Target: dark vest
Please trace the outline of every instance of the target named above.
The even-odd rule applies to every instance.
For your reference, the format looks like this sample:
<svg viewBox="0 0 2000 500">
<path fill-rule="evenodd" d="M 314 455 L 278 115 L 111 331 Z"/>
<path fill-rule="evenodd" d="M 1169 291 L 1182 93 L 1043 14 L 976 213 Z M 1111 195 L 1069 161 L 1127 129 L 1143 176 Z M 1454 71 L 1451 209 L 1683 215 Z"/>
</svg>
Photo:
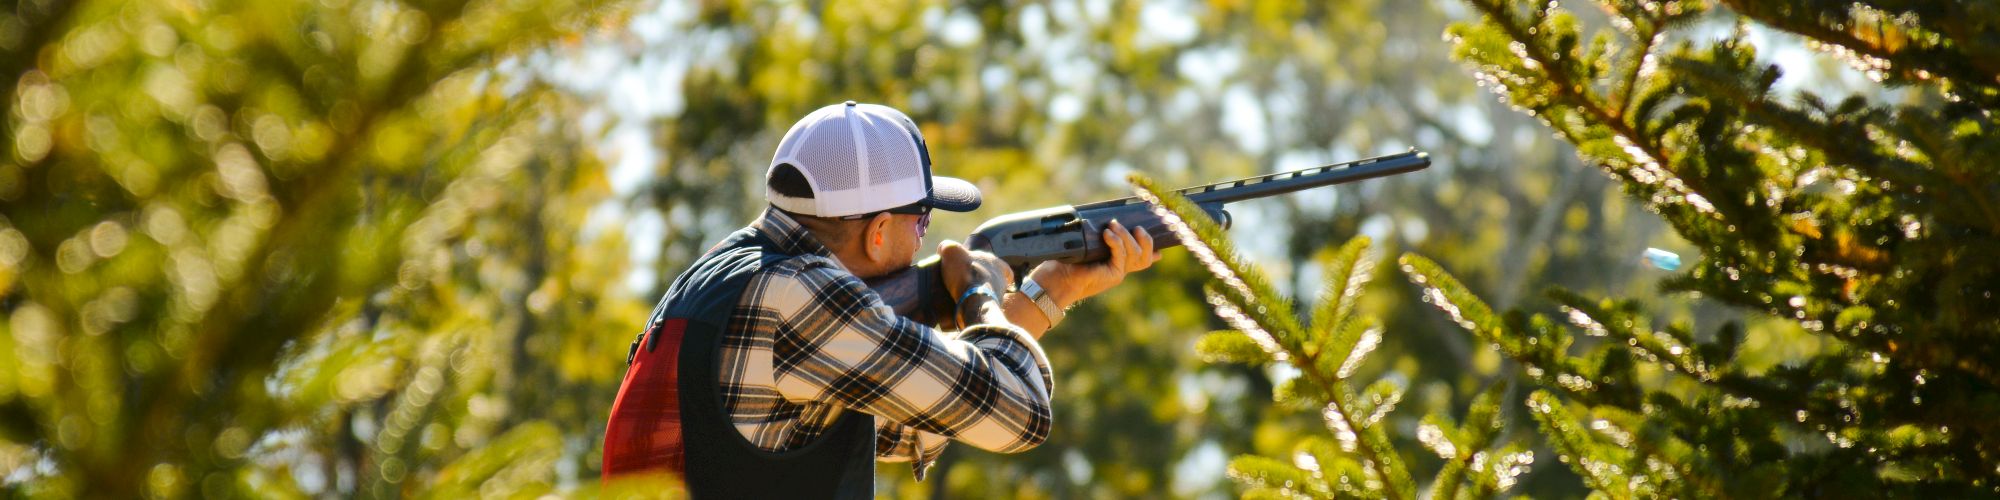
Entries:
<svg viewBox="0 0 2000 500">
<path fill-rule="evenodd" d="M 875 433 L 872 416 L 849 410 L 816 441 L 798 449 L 775 453 L 762 451 L 738 433 L 721 406 L 718 366 L 722 339 L 729 320 L 755 273 L 789 257 L 755 227 L 738 231 L 706 253 L 672 283 L 641 336 L 633 344 L 627 372 L 611 412 L 604 443 L 603 474 L 605 481 L 624 473 L 669 471 L 682 477 L 692 498 L 872 498 Z"/>
</svg>

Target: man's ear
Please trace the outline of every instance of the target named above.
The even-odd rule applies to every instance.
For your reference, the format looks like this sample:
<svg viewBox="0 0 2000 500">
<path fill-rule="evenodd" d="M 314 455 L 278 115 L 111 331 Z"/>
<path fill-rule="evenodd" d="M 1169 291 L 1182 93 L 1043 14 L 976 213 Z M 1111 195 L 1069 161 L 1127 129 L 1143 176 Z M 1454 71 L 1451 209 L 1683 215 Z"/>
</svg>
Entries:
<svg viewBox="0 0 2000 500">
<path fill-rule="evenodd" d="M 882 262 L 886 261 L 891 251 L 890 242 L 887 236 L 892 228 L 893 217 L 890 213 L 882 212 L 869 219 L 863 230 L 863 248 L 865 254 L 871 262 Z"/>
</svg>

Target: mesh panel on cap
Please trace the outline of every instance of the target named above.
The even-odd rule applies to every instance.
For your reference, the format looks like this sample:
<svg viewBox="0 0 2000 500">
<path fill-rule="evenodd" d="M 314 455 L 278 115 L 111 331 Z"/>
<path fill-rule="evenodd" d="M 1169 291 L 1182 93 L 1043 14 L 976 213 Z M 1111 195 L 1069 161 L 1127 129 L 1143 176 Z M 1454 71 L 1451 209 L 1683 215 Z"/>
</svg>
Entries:
<svg viewBox="0 0 2000 500">
<path fill-rule="evenodd" d="M 859 179 L 854 138 L 847 119 L 829 119 L 821 122 L 805 133 L 804 144 L 796 150 L 798 164 L 814 180 L 818 191 L 839 191 L 859 188 Z"/>
<path fill-rule="evenodd" d="M 774 166 L 777 160 L 781 160 L 789 157 L 796 148 L 799 142 L 799 137 L 792 137 L 795 135 L 802 135 L 809 131 L 807 127 L 795 127 L 787 132 L 785 137 L 780 139 L 780 148 L 774 156 Z"/>
<path fill-rule="evenodd" d="M 913 177 L 921 174 L 921 168 L 914 145 L 907 134 L 903 134 L 894 124 L 871 121 L 871 126 L 866 129 L 869 146 L 870 182 L 877 185 Z"/>
</svg>

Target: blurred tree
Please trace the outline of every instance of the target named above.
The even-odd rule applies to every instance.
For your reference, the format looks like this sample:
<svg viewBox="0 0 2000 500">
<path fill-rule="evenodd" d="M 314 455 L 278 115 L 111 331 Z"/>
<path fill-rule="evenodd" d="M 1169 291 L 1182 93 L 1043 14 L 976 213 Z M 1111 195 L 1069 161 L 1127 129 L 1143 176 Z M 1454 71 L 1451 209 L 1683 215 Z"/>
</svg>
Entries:
<svg viewBox="0 0 2000 500">
<path fill-rule="evenodd" d="M 1589 34 L 1574 14 L 1546 1 L 1471 0 L 1482 20 L 1454 26 L 1448 37 L 1486 85 L 1560 135 L 1701 252 L 1689 270 L 1664 280 L 1659 288 L 1736 307 L 1753 315 L 1752 325 L 1706 318 L 1659 321 L 1637 300 L 1597 300 L 1560 288 L 1548 292 L 1571 327 L 1520 311 L 1499 315 L 1429 259 L 1407 254 L 1399 260 L 1412 281 L 1456 322 L 1520 363 L 1522 373 L 1543 386 L 1526 404 L 1549 442 L 1589 487 L 1607 496 L 1740 497 L 1855 496 L 1970 497 L 2000 495 L 2000 431 L 1990 416 L 2000 411 L 1993 340 L 2000 329 L 2000 206 L 2000 143 L 1992 117 L 2000 102 L 1999 10 L 1990 2 L 1721 2 L 1600 2 L 1610 26 Z M 1773 90 L 1779 68 L 1759 61 L 1748 33 L 1753 25 L 1795 33 L 1813 47 L 1843 59 L 1871 80 L 1902 89 L 1900 98 L 1862 94 L 1833 104 L 1808 91 L 1786 99 Z M 1793 351 L 1751 356 L 1758 342 L 1797 344 Z"/>
<path fill-rule="evenodd" d="M 602 169 L 582 139 L 590 134 L 566 123 L 572 104 L 508 66 L 529 52 L 622 17 L 618 8 L 595 1 L 450 1 L 192 2 L 27 0 L 0 13 L 5 122 L 0 151 L 0 347 L 10 360 L 0 367 L 0 466 L 6 486 L 36 496 L 109 498 L 319 494 L 389 496 L 434 489 L 439 496 L 549 490 L 564 450 L 584 448 L 584 435 L 564 435 L 599 414 L 589 395 L 607 396 L 624 343 L 644 310 L 615 295 L 625 272 L 619 235 L 579 233 L 585 211 L 607 193 Z"/>
</svg>

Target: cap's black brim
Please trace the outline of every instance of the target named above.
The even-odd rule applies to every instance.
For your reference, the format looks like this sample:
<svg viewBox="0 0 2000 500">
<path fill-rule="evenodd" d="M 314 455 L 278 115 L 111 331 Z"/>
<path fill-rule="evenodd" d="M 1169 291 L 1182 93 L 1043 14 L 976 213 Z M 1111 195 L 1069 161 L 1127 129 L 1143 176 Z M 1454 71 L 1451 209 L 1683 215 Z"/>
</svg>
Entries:
<svg viewBox="0 0 2000 500">
<path fill-rule="evenodd" d="M 929 206 L 938 209 L 956 212 L 968 212 L 976 210 L 982 203 L 981 193 L 976 186 L 962 179 L 940 176 L 932 176 L 932 194 L 926 201 Z"/>
</svg>

